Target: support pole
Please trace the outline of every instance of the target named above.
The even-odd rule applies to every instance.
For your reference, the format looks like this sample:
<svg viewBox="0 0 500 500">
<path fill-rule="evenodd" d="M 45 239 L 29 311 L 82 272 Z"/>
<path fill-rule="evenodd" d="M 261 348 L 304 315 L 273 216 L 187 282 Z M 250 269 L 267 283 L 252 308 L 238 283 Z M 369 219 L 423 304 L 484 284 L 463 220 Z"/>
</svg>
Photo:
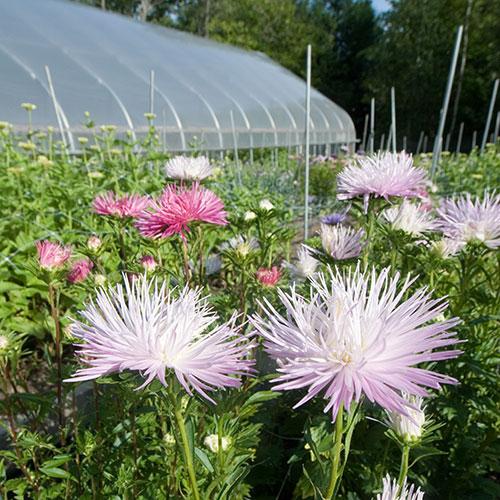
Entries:
<svg viewBox="0 0 500 500">
<path fill-rule="evenodd" d="M 494 132 L 494 136 L 493 140 L 494 144 L 497 144 L 500 131 L 500 111 L 498 111 L 496 117 L 496 122 Z"/>
<path fill-rule="evenodd" d="M 407 137 L 405 136 L 403 136 L 403 150 L 406 151 L 407 149 Z"/>
<path fill-rule="evenodd" d="M 499 79 L 497 78 L 494 83 L 493 90 L 491 96 L 489 108 L 482 141 L 481 145 L 480 154 L 483 154 L 486 144 L 491 123 L 491 121 L 495 105 L 496 98 L 499 84 Z"/>
<path fill-rule="evenodd" d="M 445 146 L 444 150 L 447 151 L 449 151 L 449 147 L 451 138 L 451 134 L 449 132 L 446 137 Z"/>
<path fill-rule="evenodd" d="M 427 135 L 424 135 L 423 145 L 422 150 L 423 153 L 426 153 L 427 151 L 428 142 L 428 138 Z"/>
<path fill-rule="evenodd" d="M 235 125 L 233 112 L 234 111 L 230 110 L 230 116 L 232 132 L 233 141 L 234 155 L 234 160 L 236 165 L 238 182 L 241 187 L 242 184 L 241 171 L 239 159 L 237 140 L 236 130 Z"/>
<path fill-rule="evenodd" d="M 419 137 L 419 139 L 417 144 L 416 153 L 414 154 L 418 155 L 419 154 L 423 144 L 424 135 L 424 131 L 421 131 Z"/>
<path fill-rule="evenodd" d="M 307 77 L 306 82 L 306 103 L 305 126 L 305 181 L 304 204 L 304 240 L 307 240 L 308 236 L 309 216 L 309 159 L 310 137 L 310 102 L 311 80 L 311 46 L 310 43 L 307 47 L 307 52 L 306 73 Z"/>
<path fill-rule="evenodd" d="M 396 111 L 395 92 L 395 88 L 391 86 L 391 124 L 392 146 L 392 153 L 396 153 L 397 149 L 396 134 Z"/>
<path fill-rule="evenodd" d="M 459 154 L 461 151 L 461 145 L 463 136 L 464 126 L 464 122 L 461 122 L 460 124 L 459 131 L 456 148 L 456 154 Z"/>
<path fill-rule="evenodd" d="M 370 116 L 370 126 L 369 151 L 372 156 L 374 153 L 374 145 L 375 123 L 375 99 L 371 97 Z"/>
<path fill-rule="evenodd" d="M 366 152 L 366 146 L 368 127 L 369 116 L 367 113 L 365 116 L 364 124 L 362 141 L 361 148 L 364 151 L 362 152 Z"/>
<path fill-rule="evenodd" d="M 387 152 L 391 149 L 390 148 L 392 141 L 392 123 L 391 126 L 389 130 L 387 141 L 386 148 L 385 148 Z"/>
<path fill-rule="evenodd" d="M 45 70 L 49 88 L 50 93 L 55 112 L 59 130 L 61 135 L 61 138 L 65 148 L 67 148 L 67 143 L 62 122 L 56 97 L 53 85 L 50 71 L 48 66 L 45 66 Z"/>
<path fill-rule="evenodd" d="M 474 149 L 476 147 L 477 143 L 477 132 L 475 129 L 473 132 L 471 144 L 471 149 Z"/>
<path fill-rule="evenodd" d="M 154 70 L 150 70 L 150 83 L 149 104 L 149 113 L 154 114 L 154 99 L 155 79 L 155 74 Z"/>
<path fill-rule="evenodd" d="M 463 31 L 463 27 L 461 24 L 458 28 L 448 76 L 448 78 L 442 108 L 441 108 L 439 124 L 437 134 L 435 140 L 433 152 L 431 172 L 431 178 L 434 177 L 441 151 L 442 139 L 449 103 L 457 64 Z"/>
<path fill-rule="evenodd" d="M 385 140 L 385 134 L 382 134 L 380 141 L 380 145 L 379 149 L 381 152 L 384 148 Z"/>
</svg>

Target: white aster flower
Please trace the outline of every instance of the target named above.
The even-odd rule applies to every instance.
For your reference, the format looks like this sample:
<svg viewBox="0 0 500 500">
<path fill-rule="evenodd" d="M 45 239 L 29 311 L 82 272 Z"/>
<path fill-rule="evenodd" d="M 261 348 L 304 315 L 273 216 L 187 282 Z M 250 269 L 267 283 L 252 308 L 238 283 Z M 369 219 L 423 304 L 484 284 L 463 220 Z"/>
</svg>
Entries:
<svg viewBox="0 0 500 500">
<path fill-rule="evenodd" d="M 423 500 L 425 494 L 419 488 L 415 488 L 413 484 L 408 487 L 406 480 L 406 478 L 402 488 L 400 489 L 397 483 L 396 479 L 392 479 L 388 473 L 383 480 L 383 492 L 377 495 L 376 500 Z"/>
<path fill-rule="evenodd" d="M 402 204 L 398 206 L 394 206 L 384 210 L 382 213 L 383 217 L 391 224 L 394 229 L 403 231 L 412 235 L 417 236 L 424 232 L 436 230 L 437 224 L 435 220 L 429 213 L 429 212 L 422 209 L 421 204 L 414 204 L 407 200 L 404 200 Z"/>
<path fill-rule="evenodd" d="M 205 437 L 204 443 L 207 448 L 214 453 L 217 453 L 219 450 L 219 440 L 217 434 L 212 434 Z M 222 451 L 226 451 L 232 443 L 232 438 L 225 436 L 221 436 L 221 447 Z"/>
<path fill-rule="evenodd" d="M 252 237 L 247 237 L 242 235 L 238 235 L 221 244 L 220 248 L 222 251 L 226 251 L 231 250 L 235 252 L 241 256 L 241 257 L 245 257 L 251 253 L 259 248 L 259 244 L 256 239 Z"/>
<path fill-rule="evenodd" d="M 244 219 L 245 221 L 249 221 L 253 220 L 258 216 L 252 211 L 246 211 L 244 215 Z"/>
<path fill-rule="evenodd" d="M 422 397 L 403 393 L 403 397 L 408 403 L 406 409 L 407 415 L 393 411 L 387 411 L 389 425 L 397 435 L 406 441 L 414 441 L 419 439 L 422 435 L 426 419 L 424 410 L 422 406 L 423 402 Z M 444 322 L 444 316 L 442 320 Z"/>
<path fill-rule="evenodd" d="M 321 238 L 324 251 L 336 260 L 343 260 L 358 257 L 361 252 L 364 245 L 362 238 L 364 237 L 365 233 L 363 229 L 356 230 L 352 228 L 339 225 L 331 226 L 332 225 L 321 224 Z"/>
<path fill-rule="evenodd" d="M 305 279 L 311 276 L 315 273 L 319 263 L 311 254 L 311 250 L 305 245 L 301 245 L 301 247 L 297 254 L 298 259 L 294 264 L 286 262 L 285 261 L 284 265 L 292 274 L 296 279 Z"/>
<path fill-rule="evenodd" d="M 263 210 L 269 211 L 273 209 L 274 207 L 273 203 L 268 199 L 262 199 L 259 203 L 259 208 Z"/>
<path fill-rule="evenodd" d="M 208 159 L 204 156 L 194 157 L 188 157 L 181 155 L 183 156 L 177 156 L 168 161 L 165 166 L 166 173 L 167 177 L 175 179 L 197 181 L 202 180 L 210 176 L 213 170 Z"/>
<path fill-rule="evenodd" d="M 437 252 L 439 256 L 446 259 L 455 255 L 460 252 L 460 250 L 466 245 L 463 242 L 449 238 L 443 238 L 435 242 L 434 242 L 432 246 L 433 250 Z"/>
</svg>

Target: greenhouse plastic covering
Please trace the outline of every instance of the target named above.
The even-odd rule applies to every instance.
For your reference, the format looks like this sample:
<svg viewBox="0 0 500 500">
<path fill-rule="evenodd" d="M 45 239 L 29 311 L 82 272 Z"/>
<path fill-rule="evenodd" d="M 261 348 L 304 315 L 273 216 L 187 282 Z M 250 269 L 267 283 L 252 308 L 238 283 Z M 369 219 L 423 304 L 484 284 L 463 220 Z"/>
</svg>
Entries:
<svg viewBox="0 0 500 500">
<path fill-rule="evenodd" d="M 84 124 L 86 110 L 97 125 L 114 124 L 118 131 L 139 138 L 148 132 L 148 122 L 144 115 L 152 109 L 156 116 L 154 123 L 166 148 L 177 151 L 188 150 L 194 145 L 211 150 L 299 145 L 304 141 L 305 117 L 305 82 L 260 53 L 246 51 L 174 30 L 141 22 L 95 8 L 63 0 L 0 0 L 0 120 L 10 122 L 16 130 L 27 130 L 27 113 L 19 104 L 30 101 L 38 106 L 32 117 L 34 128 L 52 127 L 63 132 L 70 146 L 77 144 L 77 137 L 90 133 Z M 311 144 L 352 144 L 356 139 L 352 120 L 344 110 L 312 88 L 311 97 Z"/>
</svg>

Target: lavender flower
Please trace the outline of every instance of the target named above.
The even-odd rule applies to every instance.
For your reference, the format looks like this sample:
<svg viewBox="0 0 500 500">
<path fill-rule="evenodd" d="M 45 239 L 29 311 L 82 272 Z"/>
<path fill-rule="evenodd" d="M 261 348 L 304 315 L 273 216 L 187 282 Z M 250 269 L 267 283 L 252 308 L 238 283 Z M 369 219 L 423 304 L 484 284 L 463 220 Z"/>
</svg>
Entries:
<svg viewBox="0 0 500 500">
<path fill-rule="evenodd" d="M 378 153 L 377 155 L 357 158 L 357 162 L 351 163 L 337 176 L 338 193 L 337 198 L 343 200 L 363 196 L 366 213 L 370 196 L 388 198 L 392 196 L 401 197 L 417 197 L 423 188 L 425 188 L 426 174 L 424 170 L 413 166 L 413 157 L 402 152 L 400 153 Z"/>
<path fill-rule="evenodd" d="M 440 217 L 439 225 L 442 232 L 447 237 L 465 244 L 471 241 L 475 240 L 483 242 L 488 247 L 494 249 L 500 246 L 500 195 L 490 194 L 486 193 L 482 202 L 477 196 L 474 202 L 468 192 L 466 195 L 461 197 L 456 200 L 448 199 L 444 200 L 441 206 L 437 211 Z"/>
<path fill-rule="evenodd" d="M 440 388 L 441 384 L 457 383 L 453 378 L 416 366 L 421 363 L 453 358 L 461 354 L 459 350 L 437 350 L 458 342 L 454 333 L 448 330 L 460 322 L 457 318 L 441 321 L 436 320 L 448 305 L 442 300 L 432 299 L 426 289 L 420 289 L 403 300 L 414 280 L 407 278 L 399 288 L 399 272 L 390 278 L 388 267 L 378 275 L 374 269 L 371 273 L 361 273 L 359 268 L 344 274 L 330 270 L 329 277 L 319 274 L 317 279 L 312 279 L 312 291 L 309 299 L 299 295 L 293 286 L 290 293 L 279 291 L 279 297 L 286 310 L 286 316 L 282 316 L 266 299 L 261 305 L 264 317 L 257 315 L 250 320 L 263 338 L 265 350 L 277 361 L 280 376 L 274 380 L 276 390 L 290 390 L 307 388 L 307 394 L 296 404 L 295 408 L 320 394 L 328 401 L 324 411 L 331 411 L 334 420 L 340 407 L 349 408 L 353 400 L 358 402 L 363 394 L 371 401 L 390 411 L 409 414 L 407 400 L 402 396 L 402 392 L 418 396 L 426 396 L 425 387 Z"/>
<path fill-rule="evenodd" d="M 363 229 L 356 230 L 352 228 L 338 225 L 332 226 L 321 224 L 321 235 L 322 245 L 325 252 L 336 260 L 343 260 L 358 257 L 363 249 L 364 243 L 361 241 L 365 234 Z"/>
<path fill-rule="evenodd" d="M 333 225 L 342 224 L 345 220 L 348 212 L 350 208 L 350 204 L 349 206 L 345 208 L 342 212 L 335 212 L 323 217 L 321 220 L 322 223 L 328 225 Z"/>
<path fill-rule="evenodd" d="M 388 473 L 383 480 L 383 489 L 382 493 L 377 495 L 376 500 L 423 500 L 424 496 L 424 492 L 417 488 L 412 484 L 409 487 L 405 479 L 402 489 L 400 488 L 396 480 L 391 478 Z"/>
<path fill-rule="evenodd" d="M 389 222 L 394 229 L 401 230 L 414 236 L 418 236 L 425 232 L 432 231 L 437 228 L 437 222 L 428 211 L 422 209 L 422 204 L 414 204 L 407 200 L 404 200 L 400 206 L 396 206 L 385 209 L 382 213 L 383 217 Z"/>
<path fill-rule="evenodd" d="M 240 381 L 237 376 L 250 373 L 253 362 L 245 358 L 253 346 L 246 336 L 241 335 L 235 323 L 236 316 L 222 326 L 213 326 L 218 318 L 197 291 L 184 288 L 176 299 L 167 288 L 166 282 L 159 284 L 156 279 L 148 280 L 143 275 L 130 283 L 124 276 L 124 283 L 108 290 L 100 289 L 95 303 L 91 302 L 81 313 L 86 323 L 75 320 L 71 327 L 71 333 L 84 342 L 78 345 L 78 356 L 87 367 L 79 369 L 68 381 L 83 381 L 126 370 L 139 371 L 145 379 L 141 389 L 157 378 L 166 386 L 168 372 L 174 374 L 187 392 L 192 395 L 192 388 L 207 399 L 213 401 L 206 392 L 218 388 L 240 386 Z"/>
</svg>

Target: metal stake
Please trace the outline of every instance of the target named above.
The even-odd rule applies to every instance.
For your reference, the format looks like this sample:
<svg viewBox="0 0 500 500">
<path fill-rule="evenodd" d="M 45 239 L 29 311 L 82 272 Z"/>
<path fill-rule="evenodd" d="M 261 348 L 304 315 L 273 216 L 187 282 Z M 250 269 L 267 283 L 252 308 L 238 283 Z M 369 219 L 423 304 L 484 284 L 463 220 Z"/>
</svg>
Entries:
<svg viewBox="0 0 500 500">
<path fill-rule="evenodd" d="M 422 146 L 424 135 L 424 131 L 421 131 L 419 137 L 419 139 L 417 144 L 416 153 L 414 154 L 418 155 Z"/>
<path fill-rule="evenodd" d="M 458 138 L 456 148 L 456 153 L 459 154 L 461 150 L 461 145 L 463 136 L 464 126 L 464 122 L 461 122 L 460 124 Z"/>
<path fill-rule="evenodd" d="M 391 123 L 392 145 L 392 153 L 396 153 L 397 148 L 396 135 L 396 111 L 395 92 L 395 88 L 391 86 Z"/>
<path fill-rule="evenodd" d="M 480 152 L 480 154 L 483 154 L 486 144 L 490 127 L 496 99 L 499 83 L 499 79 L 497 78 L 494 83 L 492 94 L 491 96 L 489 108 L 482 141 Z"/>
<path fill-rule="evenodd" d="M 310 102 L 311 80 L 311 46 L 310 43 L 307 47 L 307 63 L 306 73 L 307 77 L 306 84 L 306 103 L 305 126 L 305 181 L 304 204 L 304 240 L 307 240 L 308 236 L 309 214 L 309 165 L 310 131 Z"/>
<path fill-rule="evenodd" d="M 233 112 L 234 111 L 230 110 L 230 116 L 232 132 L 233 139 L 234 155 L 234 159 L 236 164 L 237 172 L 238 182 L 241 187 L 242 184 L 241 171 L 238 152 L 237 139 L 235 126 Z"/>
<path fill-rule="evenodd" d="M 442 108 L 441 109 L 438 130 L 435 140 L 433 152 L 431 172 L 431 177 L 434 176 L 438 163 L 441 150 L 443 132 L 450 99 L 453 82 L 457 64 L 459 52 L 463 31 L 463 27 L 461 24 L 458 28 L 448 77 Z"/>
<path fill-rule="evenodd" d="M 374 153 L 374 144 L 375 122 L 375 99 L 371 97 L 370 116 L 370 128 L 369 151 L 372 156 Z"/>
</svg>

